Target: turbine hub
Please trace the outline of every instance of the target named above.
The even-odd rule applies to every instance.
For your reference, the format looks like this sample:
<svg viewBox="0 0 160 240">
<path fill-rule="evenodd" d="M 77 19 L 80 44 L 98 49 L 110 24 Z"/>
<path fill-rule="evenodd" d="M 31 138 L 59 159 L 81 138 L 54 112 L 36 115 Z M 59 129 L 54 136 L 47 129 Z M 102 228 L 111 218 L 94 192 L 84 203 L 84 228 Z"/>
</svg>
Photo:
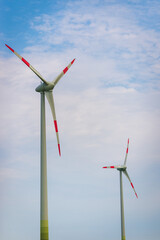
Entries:
<svg viewBox="0 0 160 240">
<path fill-rule="evenodd" d="M 127 167 L 123 165 L 118 167 L 117 166 L 117 170 L 121 171 L 125 171 Z"/>
</svg>

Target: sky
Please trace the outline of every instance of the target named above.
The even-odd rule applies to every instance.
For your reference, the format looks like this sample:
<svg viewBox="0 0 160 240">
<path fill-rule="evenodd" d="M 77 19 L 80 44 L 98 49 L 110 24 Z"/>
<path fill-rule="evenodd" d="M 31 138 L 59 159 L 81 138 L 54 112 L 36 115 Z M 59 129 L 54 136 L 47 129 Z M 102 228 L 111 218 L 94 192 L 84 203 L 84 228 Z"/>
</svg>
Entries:
<svg viewBox="0 0 160 240">
<path fill-rule="evenodd" d="M 123 177 L 126 239 L 149 240 L 159 240 L 160 232 L 160 189 L 159 185 L 160 177 L 160 77 L 160 2 L 156 0 L 110 0 L 66 1 L 34 0 L 30 1 L 0 0 L 0 107 L 1 111 L 0 118 L 0 224 L 1 240 L 13 239 L 36 240 L 40 239 L 40 123 L 40 94 L 34 91 L 40 82 L 39 78 L 4 45 L 7 44 L 14 49 L 38 70 L 47 81 L 52 81 L 69 63 L 72 59 L 76 58 L 75 62 L 53 90 L 58 124 L 62 156 L 59 158 L 51 112 L 46 100 L 47 161 L 48 173 L 48 189 L 49 233 L 50 239 L 59 240 L 87 239 L 98 240 L 115 240 L 120 239 L 120 205 L 119 172 L 112 169 L 103 169 L 102 166 L 123 164 L 125 156 L 128 137 L 130 142 L 127 164 L 127 169 L 138 195 L 137 200 L 126 176 Z"/>
</svg>

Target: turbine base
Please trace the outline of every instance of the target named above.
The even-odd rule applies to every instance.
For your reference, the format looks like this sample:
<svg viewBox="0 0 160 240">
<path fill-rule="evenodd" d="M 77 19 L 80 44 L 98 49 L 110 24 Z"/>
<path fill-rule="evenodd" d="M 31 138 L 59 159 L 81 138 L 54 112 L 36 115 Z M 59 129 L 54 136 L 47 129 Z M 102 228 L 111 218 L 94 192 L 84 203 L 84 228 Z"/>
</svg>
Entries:
<svg viewBox="0 0 160 240">
<path fill-rule="evenodd" d="M 41 220 L 40 229 L 40 240 L 49 240 L 48 227 L 48 220 Z"/>
</svg>

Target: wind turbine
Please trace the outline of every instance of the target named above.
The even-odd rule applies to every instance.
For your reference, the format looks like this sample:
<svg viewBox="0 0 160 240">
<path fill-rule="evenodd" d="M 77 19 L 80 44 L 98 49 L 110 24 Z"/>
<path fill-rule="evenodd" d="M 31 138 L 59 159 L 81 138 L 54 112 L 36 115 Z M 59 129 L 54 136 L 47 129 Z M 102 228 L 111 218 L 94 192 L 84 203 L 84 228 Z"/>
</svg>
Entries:
<svg viewBox="0 0 160 240">
<path fill-rule="evenodd" d="M 124 173 L 124 174 L 128 179 L 134 191 L 137 198 L 138 198 L 138 196 L 133 185 L 126 169 L 127 169 L 127 168 L 126 164 L 127 160 L 129 145 L 129 140 L 128 138 L 126 153 L 124 163 L 123 165 L 115 166 L 106 166 L 102 168 L 108 168 L 117 169 L 120 173 L 120 199 L 121 215 L 121 240 L 125 240 L 126 239 L 125 234 L 125 228 L 124 213 L 124 209 L 123 194 L 123 190 L 122 177 L 122 173 Z"/>
<path fill-rule="evenodd" d="M 48 228 L 48 209 L 47 188 L 47 166 L 46 145 L 46 134 L 45 113 L 45 94 L 46 96 L 50 106 L 53 118 L 55 129 L 57 140 L 59 155 L 61 156 L 60 144 L 59 139 L 57 122 L 56 118 L 55 109 L 52 90 L 61 78 L 66 73 L 73 63 L 74 63 L 75 59 L 73 59 L 67 67 L 51 82 L 46 81 L 36 69 L 22 57 L 19 54 L 6 44 L 5 44 L 10 50 L 28 66 L 42 81 L 42 82 L 35 90 L 41 94 L 41 137 L 40 146 L 41 144 L 40 153 L 41 170 L 40 197 L 40 240 L 47 240 L 49 239 Z"/>
</svg>

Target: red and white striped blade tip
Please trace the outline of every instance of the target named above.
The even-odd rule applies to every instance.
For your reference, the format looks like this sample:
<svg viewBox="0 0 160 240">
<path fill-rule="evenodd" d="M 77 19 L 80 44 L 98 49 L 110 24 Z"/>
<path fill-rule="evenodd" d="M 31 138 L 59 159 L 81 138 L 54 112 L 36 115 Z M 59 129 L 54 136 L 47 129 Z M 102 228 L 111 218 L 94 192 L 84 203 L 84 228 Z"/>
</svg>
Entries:
<svg viewBox="0 0 160 240">
<path fill-rule="evenodd" d="M 63 72 L 64 74 L 69 70 L 70 66 L 68 65 L 67 67 L 63 69 Z M 70 64 L 72 65 L 74 63 L 75 59 L 73 59 Z"/>
<path fill-rule="evenodd" d="M 75 60 L 75 57 L 71 62 L 71 64 L 73 64 Z"/>
<path fill-rule="evenodd" d="M 58 129 L 57 120 L 54 120 L 54 124 L 56 133 L 58 133 Z M 59 138 L 57 139 L 58 141 L 58 145 L 59 155 L 61 156 L 60 144 L 59 143 Z"/>
<path fill-rule="evenodd" d="M 6 44 L 5 43 L 6 47 L 8 47 L 13 53 L 14 51 L 14 50 Z"/>
<path fill-rule="evenodd" d="M 132 182 L 131 181 L 131 185 L 134 191 L 137 198 L 138 198 L 138 196 L 136 192 Z"/>
<path fill-rule="evenodd" d="M 115 168 L 115 166 L 104 166 L 106 167 L 102 167 L 105 168 Z"/>
<path fill-rule="evenodd" d="M 18 57 L 29 67 L 30 67 L 30 63 L 29 63 L 22 57 L 18 54 Z M 10 47 L 6 44 L 5 44 L 11 51 L 17 55 L 17 53 Z"/>
<path fill-rule="evenodd" d="M 61 156 L 60 144 L 58 144 L 59 156 Z"/>
</svg>

